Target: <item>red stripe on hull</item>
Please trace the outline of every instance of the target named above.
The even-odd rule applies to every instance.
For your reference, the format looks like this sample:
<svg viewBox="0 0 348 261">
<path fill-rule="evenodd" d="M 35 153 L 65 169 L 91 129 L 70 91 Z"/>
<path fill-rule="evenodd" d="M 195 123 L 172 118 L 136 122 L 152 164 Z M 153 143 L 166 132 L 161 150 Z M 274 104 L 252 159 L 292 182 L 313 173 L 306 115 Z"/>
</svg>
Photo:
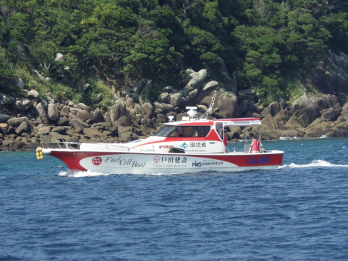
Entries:
<svg viewBox="0 0 348 261">
<path fill-rule="evenodd" d="M 79 161 L 83 159 L 89 157 L 105 155 L 109 155 L 118 154 L 116 153 L 112 153 L 92 152 L 85 152 L 57 151 L 52 151 L 50 155 L 55 157 L 59 159 L 65 163 L 68 167 L 68 168 L 72 170 L 77 170 L 86 171 L 88 170 L 84 168 L 80 165 Z"/>
<path fill-rule="evenodd" d="M 255 167 L 278 166 L 282 165 L 283 153 L 271 154 L 264 153 L 262 154 L 253 154 L 233 155 L 229 154 L 211 155 L 205 155 L 183 154 L 180 153 L 176 154 L 172 154 L 150 153 L 145 155 L 150 156 L 155 156 L 174 157 L 176 156 L 185 157 L 189 159 L 197 160 L 197 158 L 218 160 L 226 162 L 231 163 L 239 167 Z M 50 155 L 62 160 L 71 170 L 75 170 L 88 171 L 80 165 L 80 161 L 85 158 L 92 157 L 102 156 L 121 155 L 143 155 L 145 154 L 139 153 L 123 153 L 114 152 L 116 153 L 104 152 L 88 152 L 66 151 L 52 151 Z"/>
</svg>

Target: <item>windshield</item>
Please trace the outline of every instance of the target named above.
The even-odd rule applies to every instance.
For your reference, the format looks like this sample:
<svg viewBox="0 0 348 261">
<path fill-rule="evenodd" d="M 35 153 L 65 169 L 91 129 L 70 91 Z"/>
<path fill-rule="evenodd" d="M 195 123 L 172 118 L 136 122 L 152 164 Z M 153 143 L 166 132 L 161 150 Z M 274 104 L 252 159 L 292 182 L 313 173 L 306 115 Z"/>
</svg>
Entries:
<svg viewBox="0 0 348 261">
<path fill-rule="evenodd" d="M 153 134 L 153 136 L 168 137 L 204 137 L 208 134 L 210 130 L 210 126 L 179 126 L 165 125 L 164 127 L 157 132 Z"/>
<path fill-rule="evenodd" d="M 170 133 L 174 131 L 173 130 L 177 127 L 176 126 L 166 125 L 164 127 L 157 132 L 152 135 L 155 136 L 165 137 L 169 136 Z"/>
</svg>

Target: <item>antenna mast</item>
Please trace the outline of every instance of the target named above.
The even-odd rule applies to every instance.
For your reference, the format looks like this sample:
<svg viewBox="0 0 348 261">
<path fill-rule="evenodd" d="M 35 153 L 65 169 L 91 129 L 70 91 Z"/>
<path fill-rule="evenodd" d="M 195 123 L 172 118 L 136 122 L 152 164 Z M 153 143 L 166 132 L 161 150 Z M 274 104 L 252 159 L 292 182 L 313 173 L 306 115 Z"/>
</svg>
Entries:
<svg viewBox="0 0 348 261">
<path fill-rule="evenodd" d="M 214 105 L 215 100 L 216 96 L 216 91 L 215 89 L 214 95 L 212 97 L 211 103 L 209 107 L 205 113 L 198 118 L 201 119 L 206 119 L 207 117 L 210 113 L 211 112 Z"/>
</svg>

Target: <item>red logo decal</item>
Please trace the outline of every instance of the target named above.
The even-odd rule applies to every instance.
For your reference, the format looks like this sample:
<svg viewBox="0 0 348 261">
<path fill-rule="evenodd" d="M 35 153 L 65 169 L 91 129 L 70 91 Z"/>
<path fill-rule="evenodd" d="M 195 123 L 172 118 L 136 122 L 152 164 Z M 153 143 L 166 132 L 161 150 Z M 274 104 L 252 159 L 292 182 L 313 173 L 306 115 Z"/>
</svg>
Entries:
<svg viewBox="0 0 348 261">
<path fill-rule="evenodd" d="M 155 156 L 153 160 L 155 164 L 156 163 L 159 163 L 160 161 L 160 157 L 159 156 Z"/>
<path fill-rule="evenodd" d="M 95 157 L 92 159 L 92 163 L 95 165 L 100 165 L 102 163 L 102 159 L 99 157 Z"/>
</svg>

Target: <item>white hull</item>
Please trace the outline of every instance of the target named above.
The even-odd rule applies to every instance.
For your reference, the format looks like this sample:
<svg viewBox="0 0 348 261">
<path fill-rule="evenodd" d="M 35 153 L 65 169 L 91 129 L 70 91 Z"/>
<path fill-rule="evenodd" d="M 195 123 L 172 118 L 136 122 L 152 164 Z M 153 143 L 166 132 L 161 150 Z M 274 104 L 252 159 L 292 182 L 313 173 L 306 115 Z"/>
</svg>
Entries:
<svg viewBox="0 0 348 261">
<path fill-rule="evenodd" d="M 83 171 L 87 170 L 100 173 L 111 174 L 172 174 L 195 173 L 208 171 L 209 172 L 226 172 L 241 171 L 257 169 L 277 169 L 281 163 L 283 155 L 282 151 L 272 151 L 265 153 L 238 153 L 216 154 L 199 154 L 199 155 L 180 153 L 144 153 L 122 152 L 88 151 L 61 149 L 51 150 L 53 149 L 44 149 L 44 154 L 50 154 L 60 159 L 72 170 L 76 170 Z"/>
</svg>

